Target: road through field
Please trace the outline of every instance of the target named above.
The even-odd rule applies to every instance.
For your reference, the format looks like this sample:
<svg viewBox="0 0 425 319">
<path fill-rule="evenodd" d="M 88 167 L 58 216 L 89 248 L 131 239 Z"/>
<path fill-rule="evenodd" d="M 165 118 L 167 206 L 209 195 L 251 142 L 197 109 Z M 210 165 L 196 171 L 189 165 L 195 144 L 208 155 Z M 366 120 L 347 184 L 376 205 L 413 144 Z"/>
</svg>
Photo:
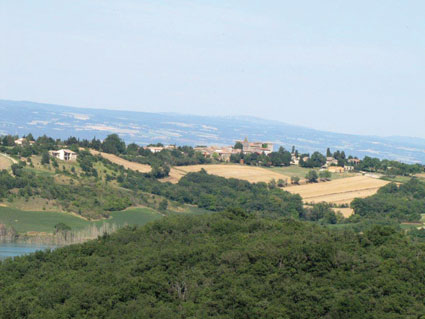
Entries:
<svg viewBox="0 0 425 319">
<path fill-rule="evenodd" d="M 389 183 L 390 182 L 367 176 L 357 176 L 320 183 L 316 183 L 285 188 L 288 192 L 299 194 L 305 202 L 310 203 L 327 202 L 337 204 L 349 204 L 354 198 L 358 197 L 362 198 L 370 196 L 376 193 L 379 188 Z"/>
<path fill-rule="evenodd" d="M 164 180 L 176 183 L 185 175 L 191 172 L 198 172 L 202 169 L 204 169 L 210 174 L 216 175 L 227 178 L 235 178 L 249 181 L 253 183 L 258 182 L 268 182 L 273 179 L 277 180 L 281 179 L 285 180 L 289 180 L 288 176 L 264 168 L 251 166 L 234 164 L 211 164 L 207 165 L 194 165 L 173 167 L 170 172 L 170 177 Z"/>
</svg>

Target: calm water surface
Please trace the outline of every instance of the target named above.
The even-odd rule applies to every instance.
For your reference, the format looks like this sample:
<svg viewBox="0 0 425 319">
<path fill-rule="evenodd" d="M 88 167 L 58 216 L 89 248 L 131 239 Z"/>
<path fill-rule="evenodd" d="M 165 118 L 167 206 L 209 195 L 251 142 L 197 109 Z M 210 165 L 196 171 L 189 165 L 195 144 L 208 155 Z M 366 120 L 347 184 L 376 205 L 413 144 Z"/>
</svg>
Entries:
<svg viewBox="0 0 425 319">
<path fill-rule="evenodd" d="M 3 260 L 9 257 L 14 257 L 32 253 L 37 251 L 40 250 L 44 250 L 50 248 L 56 248 L 52 246 L 45 246 L 36 244 L 14 243 L 4 243 L 0 242 L 0 260 Z"/>
</svg>

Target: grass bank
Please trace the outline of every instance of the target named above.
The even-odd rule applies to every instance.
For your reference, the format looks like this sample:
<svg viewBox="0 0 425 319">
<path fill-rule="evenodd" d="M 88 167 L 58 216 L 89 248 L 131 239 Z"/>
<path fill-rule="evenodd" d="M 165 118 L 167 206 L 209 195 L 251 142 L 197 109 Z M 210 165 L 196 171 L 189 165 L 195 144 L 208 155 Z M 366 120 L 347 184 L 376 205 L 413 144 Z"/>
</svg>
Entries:
<svg viewBox="0 0 425 319">
<path fill-rule="evenodd" d="M 87 221 L 76 216 L 67 213 L 36 211 L 24 211 L 8 207 L 0 207 L 0 223 L 8 226 L 12 226 L 19 234 L 30 232 L 40 232 L 53 233 L 55 224 L 63 223 L 71 227 L 72 230 L 82 230 L 92 225 L 100 226 L 105 223 L 114 224 L 120 228 L 126 224 L 131 225 L 143 225 L 161 217 L 159 213 L 149 208 L 135 208 L 124 211 L 116 212 L 111 212 L 111 216 L 109 219 L 95 222 L 91 221 Z"/>
</svg>

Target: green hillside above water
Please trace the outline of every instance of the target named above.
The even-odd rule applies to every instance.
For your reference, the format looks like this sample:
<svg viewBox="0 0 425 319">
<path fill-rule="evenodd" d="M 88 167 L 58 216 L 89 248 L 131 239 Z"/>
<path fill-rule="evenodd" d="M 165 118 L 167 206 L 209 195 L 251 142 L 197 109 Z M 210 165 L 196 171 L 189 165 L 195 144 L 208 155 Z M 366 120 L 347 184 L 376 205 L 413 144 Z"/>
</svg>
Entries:
<svg viewBox="0 0 425 319">
<path fill-rule="evenodd" d="M 99 226 L 105 223 L 114 224 L 117 226 L 123 226 L 127 224 L 136 225 L 143 225 L 148 222 L 152 221 L 161 217 L 159 213 L 149 208 L 134 208 L 123 211 L 111 212 L 109 218 L 107 219 L 96 221 L 88 221 L 68 213 L 49 212 L 41 211 L 24 211 L 7 207 L 0 207 L 0 222 L 9 226 L 12 226 L 18 233 L 35 232 L 42 232 L 51 233 L 54 229 L 55 225 L 59 223 L 63 223 L 75 230 L 80 230 L 94 225 Z"/>
<path fill-rule="evenodd" d="M 125 228 L 112 235 L 89 242 L 9 260 L 0 265 L 0 318 L 262 318 L 420 318 L 425 312 L 425 245 L 414 241 L 388 227 L 376 226 L 363 234 L 357 234 L 349 230 L 339 231 L 289 219 L 274 220 L 246 215 L 242 210 L 201 216 L 168 217 L 140 228 Z"/>
</svg>

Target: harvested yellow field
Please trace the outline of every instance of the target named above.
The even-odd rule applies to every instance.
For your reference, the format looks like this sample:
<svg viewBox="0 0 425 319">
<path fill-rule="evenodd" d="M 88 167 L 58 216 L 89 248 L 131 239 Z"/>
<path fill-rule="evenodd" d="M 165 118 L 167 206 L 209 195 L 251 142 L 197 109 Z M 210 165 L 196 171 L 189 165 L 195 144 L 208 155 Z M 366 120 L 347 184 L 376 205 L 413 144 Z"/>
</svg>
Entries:
<svg viewBox="0 0 425 319">
<path fill-rule="evenodd" d="M 127 169 L 129 169 L 143 173 L 147 173 L 151 171 L 151 166 L 146 164 L 142 164 L 134 162 L 129 161 L 112 154 L 101 152 L 94 150 L 90 150 L 90 152 L 94 155 L 100 155 L 106 159 L 107 159 L 113 163 L 120 165 Z"/>
<path fill-rule="evenodd" d="M 327 202 L 337 204 L 349 204 L 354 198 L 358 197 L 362 198 L 370 196 L 376 193 L 379 188 L 389 183 L 390 182 L 367 176 L 356 176 L 347 178 L 334 180 L 329 182 L 311 184 L 289 187 L 285 189 L 290 192 L 301 196 L 305 202 L 310 203 Z"/>
<path fill-rule="evenodd" d="M 164 180 L 176 183 L 185 175 L 191 172 L 199 172 L 203 168 L 210 174 L 216 175 L 227 178 L 235 178 L 249 181 L 253 183 L 258 182 L 268 182 L 273 179 L 277 180 L 281 179 L 285 180 L 289 180 L 288 176 L 264 168 L 233 164 L 213 164 L 209 165 L 196 165 L 173 167 L 170 172 L 170 177 Z"/>
<path fill-rule="evenodd" d="M 2 154 L 0 154 L 0 170 L 7 169 L 11 168 L 10 167 L 13 163 L 11 159 L 6 156 Z"/>
</svg>

